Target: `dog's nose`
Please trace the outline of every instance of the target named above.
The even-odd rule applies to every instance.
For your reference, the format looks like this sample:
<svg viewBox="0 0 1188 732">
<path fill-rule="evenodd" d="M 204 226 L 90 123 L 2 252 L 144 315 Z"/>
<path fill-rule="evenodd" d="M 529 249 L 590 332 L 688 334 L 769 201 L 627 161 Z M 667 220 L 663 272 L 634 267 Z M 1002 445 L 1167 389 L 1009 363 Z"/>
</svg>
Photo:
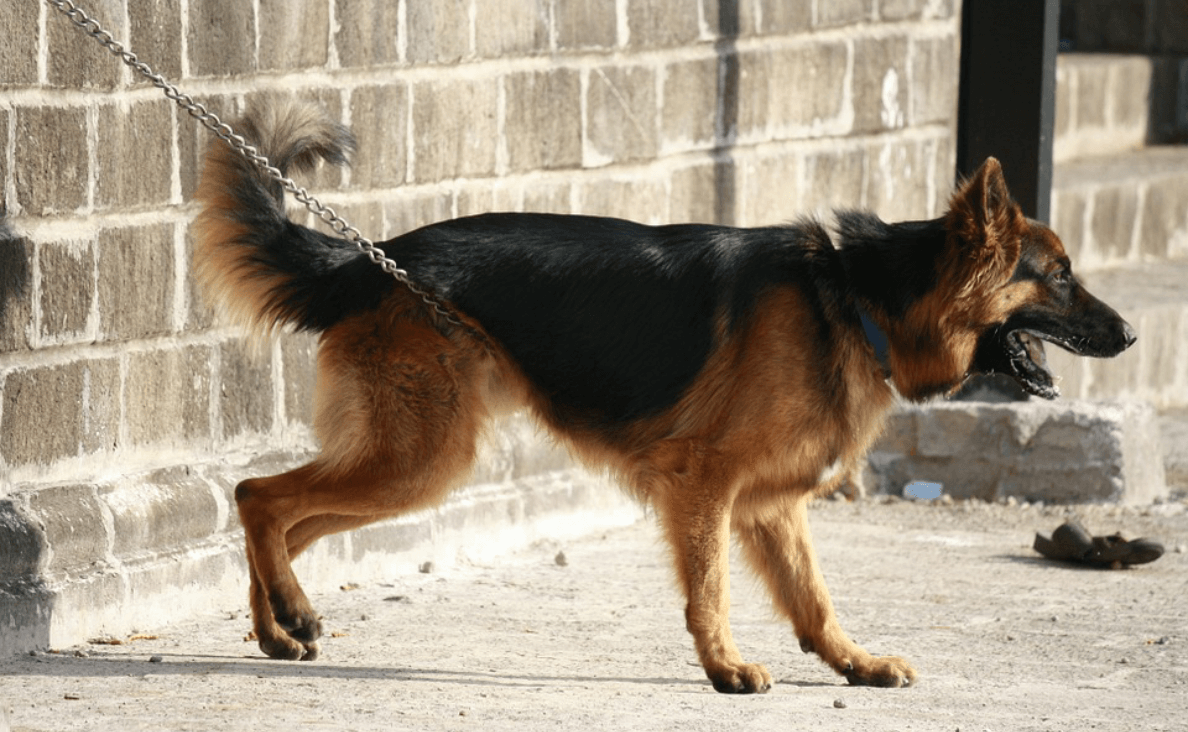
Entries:
<svg viewBox="0 0 1188 732">
<path fill-rule="evenodd" d="M 1137 338 L 1137 334 L 1132 326 L 1128 322 L 1124 321 L 1122 323 L 1122 334 L 1124 342 L 1123 349 L 1128 348 L 1136 342 Z"/>
</svg>

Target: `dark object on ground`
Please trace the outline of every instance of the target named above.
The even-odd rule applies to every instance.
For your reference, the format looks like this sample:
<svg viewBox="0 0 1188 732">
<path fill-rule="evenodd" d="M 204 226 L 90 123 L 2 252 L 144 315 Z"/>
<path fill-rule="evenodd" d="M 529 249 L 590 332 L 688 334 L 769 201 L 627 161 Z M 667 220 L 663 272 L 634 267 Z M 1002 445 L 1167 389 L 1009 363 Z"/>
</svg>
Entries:
<svg viewBox="0 0 1188 732">
<path fill-rule="evenodd" d="M 1099 568 L 1118 569 L 1129 565 L 1149 563 L 1162 556 L 1164 549 L 1160 543 L 1144 538 L 1125 540 L 1119 532 L 1107 537 L 1093 537 L 1075 520 L 1064 523 L 1053 532 L 1050 539 L 1037 532 L 1033 546 L 1036 551 L 1050 559 L 1080 563 Z"/>
</svg>

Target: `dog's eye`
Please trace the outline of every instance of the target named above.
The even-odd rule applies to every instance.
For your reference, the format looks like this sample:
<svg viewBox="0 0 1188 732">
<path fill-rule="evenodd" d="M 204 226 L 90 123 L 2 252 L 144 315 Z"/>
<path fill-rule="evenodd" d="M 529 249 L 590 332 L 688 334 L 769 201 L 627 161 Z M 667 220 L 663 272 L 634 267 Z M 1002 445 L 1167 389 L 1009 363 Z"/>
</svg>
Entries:
<svg viewBox="0 0 1188 732">
<path fill-rule="evenodd" d="M 1049 276 L 1052 281 L 1058 284 L 1068 284 L 1072 278 L 1071 270 L 1067 267 L 1061 267 L 1050 274 Z"/>
</svg>

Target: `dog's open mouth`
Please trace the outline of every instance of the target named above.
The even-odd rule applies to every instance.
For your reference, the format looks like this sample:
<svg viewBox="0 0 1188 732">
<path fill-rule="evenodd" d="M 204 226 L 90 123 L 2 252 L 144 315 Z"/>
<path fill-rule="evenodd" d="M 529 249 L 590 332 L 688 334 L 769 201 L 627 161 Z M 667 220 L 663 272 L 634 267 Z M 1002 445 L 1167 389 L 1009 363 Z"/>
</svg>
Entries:
<svg viewBox="0 0 1188 732">
<path fill-rule="evenodd" d="M 1055 399 L 1060 393 L 1053 376 L 1048 367 L 1042 338 L 1040 334 L 1025 330 L 1015 330 L 1007 333 L 1001 341 L 1008 364 L 1008 372 L 1029 393 L 1047 399 Z"/>
</svg>

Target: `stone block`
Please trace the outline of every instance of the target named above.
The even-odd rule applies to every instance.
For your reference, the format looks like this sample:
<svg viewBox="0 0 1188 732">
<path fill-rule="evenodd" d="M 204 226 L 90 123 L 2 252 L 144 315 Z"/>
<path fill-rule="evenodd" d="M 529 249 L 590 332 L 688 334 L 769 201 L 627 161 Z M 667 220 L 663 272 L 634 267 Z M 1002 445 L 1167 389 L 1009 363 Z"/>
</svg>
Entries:
<svg viewBox="0 0 1188 732">
<path fill-rule="evenodd" d="M 219 389 L 223 436 L 225 440 L 247 433 L 268 433 L 273 425 L 274 397 L 272 350 L 266 344 L 254 349 L 246 345 L 244 341 L 234 340 L 222 344 L 220 351 Z"/>
<path fill-rule="evenodd" d="M 752 3 L 743 2 L 739 3 L 720 0 L 719 6 L 736 5 L 741 18 L 740 27 L 744 32 L 751 30 L 758 35 L 791 35 L 809 30 L 812 25 L 812 2 L 790 2 L 786 0 L 756 0 Z"/>
<path fill-rule="evenodd" d="M 25 107 L 16 109 L 13 122 L 16 142 L 13 173 L 16 199 L 27 215 L 40 216 L 72 212 L 86 205 L 89 185 L 86 112 L 80 108 Z"/>
<path fill-rule="evenodd" d="M 437 191 L 405 195 L 393 200 L 384 202 L 385 215 L 388 231 L 386 235 L 394 237 L 429 224 L 453 218 L 453 208 L 452 197 L 449 193 Z"/>
<path fill-rule="evenodd" d="M 715 144 L 719 111 L 722 105 L 719 75 L 719 60 L 715 57 L 687 61 L 674 62 L 665 68 L 663 74 L 663 98 L 661 104 L 661 130 L 665 147 L 680 149 L 710 148 Z"/>
<path fill-rule="evenodd" d="M 814 136 L 829 130 L 848 133 L 848 126 L 845 88 L 849 53 L 845 42 L 821 41 L 782 49 L 746 51 L 738 54 L 737 135 L 762 140 Z"/>
<path fill-rule="evenodd" d="M 862 207 L 865 193 L 866 161 L 863 149 L 838 149 L 809 154 L 804 159 L 804 171 L 805 181 L 797 214 L 814 212 L 828 219 L 831 212 L 838 209 Z"/>
<path fill-rule="evenodd" d="M 6 41 L 0 45 L 0 69 L 5 70 L 0 76 L 0 88 L 7 88 L 35 85 L 38 81 L 38 68 L 39 4 L 12 2 L 3 4 L 0 8 L 0 29 Z M 49 19 L 64 25 L 71 25 L 64 17 L 60 19 Z"/>
<path fill-rule="evenodd" d="M 1164 259 L 1171 253 L 1170 247 L 1178 241 L 1182 243 L 1188 233 L 1188 207 L 1184 206 L 1188 198 L 1188 176 L 1181 175 L 1168 177 L 1148 185 L 1143 199 L 1139 237 L 1139 254 L 1145 258 Z"/>
<path fill-rule="evenodd" d="M 285 419 L 290 423 L 312 425 L 314 416 L 314 393 L 316 381 L 316 363 L 318 344 L 318 338 L 311 334 L 283 334 L 280 339 Z"/>
<path fill-rule="evenodd" d="M 567 181 L 534 181 L 524 187 L 521 210 L 532 212 L 548 212 L 568 214 L 573 212 L 572 201 L 573 184 Z"/>
<path fill-rule="evenodd" d="M 908 123 L 912 125 L 937 124 L 951 124 L 956 116 L 958 85 L 954 79 L 954 70 L 960 68 L 957 36 L 913 40 L 911 57 L 912 81 L 910 87 L 900 78 L 900 85 L 906 87 L 911 100 L 911 113 Z"/>
<path fill-rule="evenodd" d="M 418 182 L 432 182 L 462 177 L 488 177 L 495 173 L 498 142 L 498 86 L 487 80 L 463 79 L 439 82 L 425 81 L 413 86 L 413 144 L 414 150 L 413 179 Z"/>
<path fill-rule="evenodd" d="M 129 35 L 128 44 L 143 59 L 149 62 L 154 71 L 171 80 L 179 80 L 182 74 L 181 52 L 181 36 L 178 31 L 181 27 L 181 0 L 128 0 Z M 133 82 L 144 84 L 150 83 L 138 74 L 132 73 Z"/>
<path fill-rule="evenodd" d="M 671 175 L 669 187 L 669 218 L 672 223 L 717 223 L 719 166 L 711 162 L 689 166 L 675 170 Z"/>
<path fill-rule="evenodd" d="M 49 85 L 73 89 L 82 88 L 112 89 L 121 82 L 125 67 L 97 43 L 92 40 L 60 12 L 47 7 L 46 29 L 47 49 L 46 73 Z M 127 17 L 126 4 L 123 0 L 100 0 L 87 5 L 86 10 L 89 16 L 122 40 L 119 30 L 123 28 Z"/>
<path fill-rule="evenodd" d="M 937 143 L 933 141 L 909 141 L 900 142 L 872 143 L 866 154 L 868 158 L 868 170 L 866 180 L 865 206 L 888 221 L 899 221 L 923 218 L 931 212 L 933 203 L 930 192 L 929 172 L 933 169 L 932 160 L 937 151 Z"/>
<path fill-rule="evenodd" d="M 831 0 L 827 2 L 817 3 L 816 27 L 826 27 L 853 24 L 873 20 L 874 14 L 871 0 Z"/>
<path fill-rule="evenodd" d="M 33 329 L 33 260 L 36 250 L 31 242 L 16 235 L 0 221 L 0 353 L 29 349 Z"/>
<path fill-rule="evenodd" d="M 387 65 L 401 61 L 399 36 L 401 3 L 388 0 L 335 0 L 335 18 L 334 41 L 339 63 L 344 67 L 366 67 Z"/>
<path fill-rule="evenodd" d="M 44 560 L 46 541 L 43 527 L 37 523 L 38 517 L 30 515 L 24 501 L 19 502 L 11 499 L 0 499 L 0 574 L 4 579 L 0 584 L 0 597 L 4 594 L 5 586 L 10 582 L 34 577 L 40 573 Z M 0 612 L 0 624 L 5 620 L 2 612 Z"/>
<path fill-rule="evenodd" d="M 407 28 L 412 29 L 407 38 L 407 60 L 413 63 L 452 64 L 470 55 L 470 45 L 469 0 L 421 0 L 406 4 Z"/>
<path fill-rule="evenodd" d="M 1138 211 L 1138 199 L 1135 187 L 1131 185 L 1122 186 L 1103 188 L 1096 191 L 1093 198 L 1094 205 L 1090 221 L 1090 229 L 1095 254 L 1106 260 L 1126 260 L 1131 250 L 1133 223 Z"/>
<path fill-rule="evenodd" d="M 69 485 L 40 488 L 29 495 L 29 511 L 44 527 L 46 543 L 52 551 L 46 553 L 50 561 L 41 569 L 50 577 L 61 578 L 93 571 L 93 565 L 106 559 L 109 540 L 95 488 L 88 485 Z"/>
<path fill-rule="evenodd" d="M 181 188 L 181 197 L 183 201 L 192 201 L 194 192 L 200 179 L 204 156 L 212 144 L 226 144 L 213 136 L 205 127 L 193 120 L 185 113 L 179 113 L 177 124 L 178 163 Z M 232 122 L 239 117 L 237 102 L 231 97 L 198 95 L 193 98 L 225 122 Z"/>
<path fill-rule="evenodd" d="M 762 226 L 787 224 L 805 212 L 794 205 L 801 199 L 799 185 L 801 161 L 790 154 L 748 156 L 738 161 L 744 194 L 739 202 L 741 220 L 737 223 L 744 226 Z"/>
<path fill-rule="evenodd" d="M 168 202 L 172 196 L 173 156 L 173 128 L 171 104 L 165 100 L 134 104 L 127 108 L 120 105 L 106 105 L 98 108 L 95 184 L 95 208 L 159 206 Z"/>
<path fill-rule="evenodd" d="M 43 243 L 39 253 L 41 279 L 41 318 L 40 329 L 43 337 L 58 338 L 83 333 L 91 313 L 95 290 L 94 253 L 89 243 Z"/>
<path fill-rule="evenodd" d="M 505 134 L 509 169 L 514 172 L 581 167 L 582 157 L 581 81 L 578 70 L 563 68 L 549 71 L 512 74 L 504 79 L 506 97 Z"/>
<path fill-rule="evenodd" d="M 1089 260 L 1090 255 L 1085 251 L 1085 218 L 1086 200 L 1084 191 L 1077 189 L 1055 188 L 1052 192 L 1052 204 L 1051 217 L 1053 229 L 1061 239 L 1068 254 L 1076 267 L 1092 266 Z"/>
<path fill-rule="evenodd" d="M 627 20 L 628 32 L 627 45 L 632 48 L 643 48 L 666 47 L 689 44 L 698 40 L 700 32 L 699 24 L 700 6 L 701 0 L 671 0 L 665 3 L 633 2 L 627 4 Z"/>
<path fill-rule="evenodd" d="M 916 427 L 915 446 L 907 432 L 882 438 L 873 448 L 869 465 L 881 490 L 898 493 L 908 481 L 923 480 L 943 483 L 945 493 L 956 498 L 1001 499 L 1009 496 L 1052 503 L 1101 502 L 1148 503 L 1167 495 L 1159 439 L 1159 425 L 1152 407 L 1142 402 L 1090 402 L 1062 401 L 1003 404 L 956 402 L 911 408 L 892 418 L 892 425 L 912 419 Z"/>
<path fill-rule="evenodd" d="M 350 187 L 369 188 L 384 188 L 398 186 L 406 181 L 408 166 L 408 91 L 406 86 L 398 82 L 379 86 L 366 86 L 355 89 L 350 96 L 351 130 L 358 140 L 359 149 L 351 168 Z"/>
<path fill-rule="evenodd" d="M 190 15 L 187 36 L 190 75 L 195 76 L 227 76 L 243 74 L 256 70 L 256 21 L 253 3 L 222 3 L 201 2 L 188 5 Z"/>
<path fill-rule="evenodd" d="M 118 559 L 136 558 L 150 552 L 176 551 L 195 541 L 210 537 L 218 528 L 218 506 L 208 484 L 196 476 L 185 466 L 155 472 L 140 479 L 125 481 L 99 488 L 99 496 L 112 517 L 112 554 Z"/>
<path fill-rule="evenodd" d="M 854 109 L 853 131 L 873 133 L 904 128 L 908 121 L 910 77 L 907 58 L 908 44 L 905 36 L 855 40 L 852 90 Z M 949 82 L 939 86 L 943 89 L 955 90 L 955 83 Z M 945 118 L 951 118 L 952 108 Z"/>
<path fill-rule="evenodd" d="M 186 442 L 191 449 L 197 446 L 193 443 L 208 440 L 211 435 L 210 412 L 210 349 L 204 346 L 134 352 L 129 355 L 125 391 L 126 409 L 125 420 L 128 437 L 133 445 L 150 445 Z"/>
<path fill-rule="evenodd" d="M 206 294 L 198 284 L 194 275 L 193 256 L 193 234 L 191 226 L 187 225 L 185 247 L 184 279 L 186 290 L 186 301 L 185 328 L 190 331 L 199 331 L 208 329 L 214 325 L 216 318 L 215 304 L 207 300 Z"/>
<path fill-rule="evenodd" d="M 655 158 L 658 149 L 657 104 L 655 73 L 651 68 L 638 66 L 602 66 L 591 69 L 588 73 L 586 105 L 586 138 L 585 164 L 590 166 Z"/>
<path fill-rule="evenodd" d="M 79 416 L 83 400 L 85 367 L 83 361 L 65 365 L 36 367 L 9 373 L 3 383 L 3 409 L 0 413 L 0 452 L 8 466 L 48 465 L 59 459 L 75 456 L 79 453 L 82 436 L 82 421 Z"/>
<path fill-rule="evenodd" d="M 616 46 L 617 42 L 618 25 L 616 3 L 608 2 L 567 2 L 554 4 L 554 20 L 558 50 L 610 49 Z"/>
<path fill-rule="evenodd" d="M 642 178 L 603 178 L 590 181 L 582 186 L 580 194 L 581 204 L 581 213 L 617 217 L 654 225 L 668 223 L 666 190 L 662 181 Z"/>
<path fill-rule="evenodd" d="M 550 42 L 549 19 L 551 3 L 546 0 L 488 0 L 474 5 L 475 27 L 480 30 L 475 34 L 476 54 L 484 58 L 494 58 L 535 53 L 548 51 Z"/>
<path fill-rule="evenodd" d="M 170 331 L 172 324 L 174 273 L 173 225 L 157 225 L 101 230 L 98 236 L 98 286 L 99 324 L 102 337 L 109 339 L 125 339 L 159 335 Z"/>
<path fill-rule="evenodd" d="M 259 35 L 258 63 L 261 70 L 286 70 L 324 67 L 327 63 L 330 26 L 328 2 L 290 2 L 286 0 L 262 0 L 259 4 L 259 23 L 263 31 Z"/>
</svg>

